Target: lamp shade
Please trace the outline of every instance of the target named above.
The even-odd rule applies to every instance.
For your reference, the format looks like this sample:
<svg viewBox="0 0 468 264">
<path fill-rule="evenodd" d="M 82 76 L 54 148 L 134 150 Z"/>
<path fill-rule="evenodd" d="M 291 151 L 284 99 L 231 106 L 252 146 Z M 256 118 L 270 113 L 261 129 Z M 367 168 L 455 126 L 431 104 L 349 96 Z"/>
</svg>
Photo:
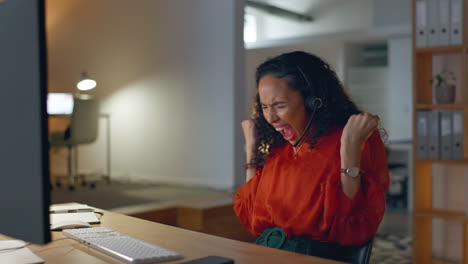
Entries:
<svg viewBox="0 0 468 264">
<path fill-rule="evenodd" d="M 90 78 L 86 72 L 83 72 L 82 75 L 81 79 L 77 84 L 77 88 L 82 91 L 90 90 L 96 87 L 96 81 Z"/>
</svg>

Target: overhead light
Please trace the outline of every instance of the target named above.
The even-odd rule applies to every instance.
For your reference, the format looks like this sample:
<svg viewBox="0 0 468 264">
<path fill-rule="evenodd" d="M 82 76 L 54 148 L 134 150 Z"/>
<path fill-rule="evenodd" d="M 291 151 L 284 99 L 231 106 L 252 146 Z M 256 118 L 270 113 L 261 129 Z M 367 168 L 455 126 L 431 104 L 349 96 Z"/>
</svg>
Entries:
<svg viewBox="0 0 468 264">
<path fill-rule="evenodd" d="M 85 91 L 90 90 L 96 87 L 96 81 L 90 78 L 86 72 L 83 72 L 80 80 L 77 84 L 77 88 L 82 91 Z"/>
</svg>

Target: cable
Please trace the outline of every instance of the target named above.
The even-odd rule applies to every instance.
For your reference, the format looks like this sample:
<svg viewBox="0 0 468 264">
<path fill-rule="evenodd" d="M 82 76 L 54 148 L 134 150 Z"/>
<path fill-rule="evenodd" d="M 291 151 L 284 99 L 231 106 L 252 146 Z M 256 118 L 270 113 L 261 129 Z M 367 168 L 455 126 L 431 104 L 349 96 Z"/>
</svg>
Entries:
<svg viewBox="0 0 468 264">
<path fill-rule="evenodd" d="M 5 253 L 5 251 L 8 251 L 21 249 L 29 246 L 33 244 L 31 243 L 26 243 L 25 245 L 17 247 L 8 248 L 4 249 L 0 249 L 0 253 Z M 71 239 L 71 238 L 65 237 L 66 238 L 62 238 L 50 241 L 53 242 L 67 239 Z"/>
<path fill-rule="evenodd" d="M 317 109 L 314 104 L 313 112 L 312 110 L 311 116 L 306 127 L 304 131 L 297 141 L 293 144 L 293 147 L 297 147 L 307 133 L 310 127 L 314 116 Z"/>
<path fill-rule="evenodd" d="M 80 244 L 80 242 L 77 242 L 72 244 L 66 245 L 57 246 L 53 247 L 45 248 L 35 251 L 33 251 L 33 253 L 37 253 L 49 250 L 51 250 L 59 248 L 68 247 L 72 247 L 78 244 Z M 52 241 L 53 242 L 61 240 L 69 239 L 74 241 L 76 241 L 70 238 L 66 237 L 64 238 L 57 239 Z M 73 248 L 72 250 L 74 250 Z M 63 257 L 63 254 L 62 255 Z"/>
<path fill-rule="evenodd" d="M 28 243 L 22 246 L 9 248 L 4 249 L 0 249 L 0 253 L 7 253 L 4 251 L 8 251 L 21 249 L 26 247 L 32 244 L 33 243 Z"/>
</svg>

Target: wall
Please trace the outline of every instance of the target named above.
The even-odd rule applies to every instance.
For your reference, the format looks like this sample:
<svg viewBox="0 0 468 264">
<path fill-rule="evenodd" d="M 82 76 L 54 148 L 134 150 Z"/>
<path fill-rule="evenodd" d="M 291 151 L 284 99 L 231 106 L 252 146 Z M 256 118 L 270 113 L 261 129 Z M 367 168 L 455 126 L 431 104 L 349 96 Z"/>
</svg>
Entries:
<svg viewBox="0 0 468 264">
<path fill-rule="evenodd" d="M 382 45 L 386 44 L 387 48 L 387 64 L 375 65 L 375 57 L 373 63 L 367 64 L 363 60 L 364 57 L 362 44 L 350 44 L 345 47 L 347 73 L 345 83 L 356 102 L 363 110 L 380 115 L 382 119 L 382 124 L 386 129 L 389 136 L 389 140 L 398 141 L 412 139 L 412 117 L 411 113 L 412 101 L 412 44 L 410 36 L 397 35 L 399 36 L 389 36 L 388 39 L 379 41 Z M 372 53 L 367 52 L 369 57 Z"/>
<path fill-rule="evenodd" d="M 389 65 L 388 69 L 389 87 L 387 102 L 388 122 L 388 128 L 389 138 L 395 140 L 407 140 L 412 138 L 412 116 L 411 111 L 413 102 L 412 85 L 412 45 L 411 36 L 405 37 L 395 37 L 388 40 L 388 53 Z"/>
<path fill-rule="evenodd" d="M 410 26 L 411 24 L 411 19 L 412 1 L 408 0 L 394 0 L 390 1 L 386 0 L 374 0 L 373 11 L 373 24 L 377 27 L 386 27 L 390 25 L 397 26 L 397 25 Z"/>
<path fill-rule="evenodd" d="M 244 60 L 242 37 L 243 15 L 243 1 L 233 0 L 224 1 L 212 0 L 141 0 L 136 2 L 122 0 L 78 1 L 48 0 L 47 4 L 48 22 L 49 75 L 51 91 L 71 92 L 83 69 L 98 81 L 98 86 L 93 92 L 101 101 L 101 112 L 110 114 L 111 119 L 112 177 L 125 179 L 207 186 L 217 188 L 231 188 L 244 176 L 236 175 L 238 167 L 242 167 L 242 148 L 238 142 L 241 132 L 237 125 L 245 115 L 243 105 L 238 103 L 243 94 Z M 99 139 L 95 144 L 79 148 L 79 169 L 84 172 L 105 170 L 106 154 L 105 149 L 106 131 L 105 120 L 101 120 Z M 65 157 L 56 155 L 54 165 L 63 172 Z"/>
</svg>

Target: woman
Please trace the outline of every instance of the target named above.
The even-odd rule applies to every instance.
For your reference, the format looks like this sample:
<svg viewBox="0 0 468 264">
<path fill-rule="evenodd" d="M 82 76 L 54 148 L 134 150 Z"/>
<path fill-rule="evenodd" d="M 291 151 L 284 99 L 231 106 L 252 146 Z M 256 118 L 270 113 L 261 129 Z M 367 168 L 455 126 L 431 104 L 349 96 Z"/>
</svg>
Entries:
<svg viewBox="0 0 468 264">
<path fill-rule="evenodd" d="M 347 250 L 354 246 L 363 245 L 375 235 L 385 211 L 385 194 L 388 188 L 389 179 L 384 146 L 378 130 L 379 118 L 368 113 L 362 113 L 348 97 L 335 73 L 326 62 L 311 54 L 295 51 L 270 59 L 259 66 L 256 73 L 257 92 L 254 110 L 254 120 L 243 120 L 242 126 L 246 143 L 246 184 L 239 188 L 235 198 L 234 209 L 242 225 L 251 233 L 258 236 L 257 244 L 343 261 L 349 261 Z"/>
</svg>

